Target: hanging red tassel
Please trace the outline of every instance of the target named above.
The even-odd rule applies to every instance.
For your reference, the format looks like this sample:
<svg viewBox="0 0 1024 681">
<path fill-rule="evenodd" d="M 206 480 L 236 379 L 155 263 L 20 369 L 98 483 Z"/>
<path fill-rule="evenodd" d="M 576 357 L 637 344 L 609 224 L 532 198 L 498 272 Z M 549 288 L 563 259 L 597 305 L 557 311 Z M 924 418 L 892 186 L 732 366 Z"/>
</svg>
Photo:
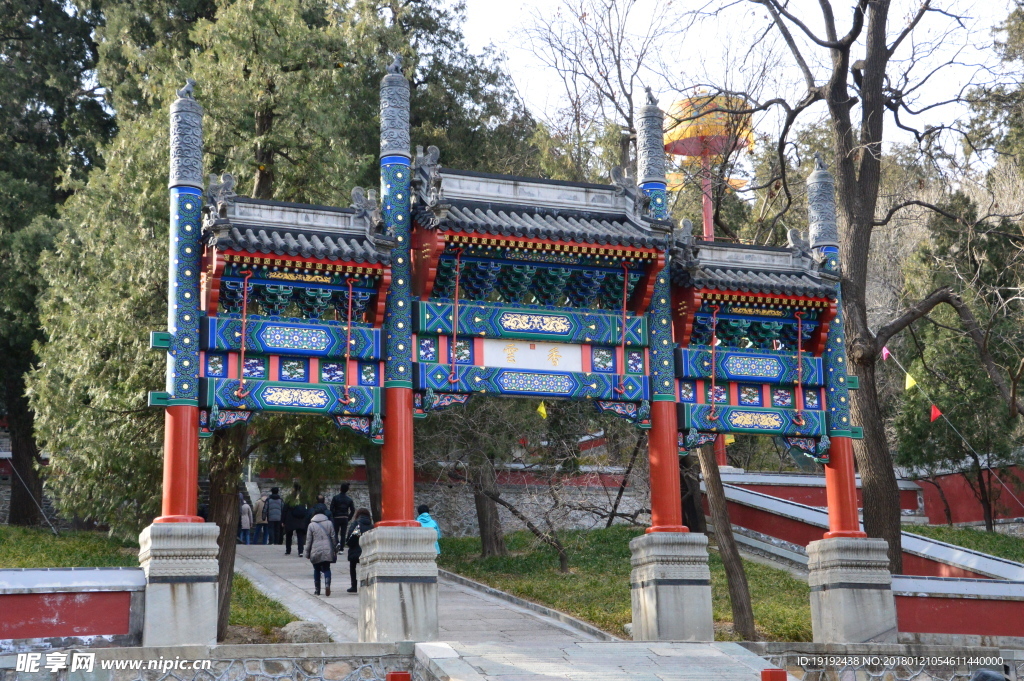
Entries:
<svg viewBox="0 0 1024 681">
<path fill-rule="evenodd" d="M 938 407 L 933 404 L 931 406 L 930 423 L 935 421 L 942 416 L 942 412 L 940 411 Z"/>
</svg>

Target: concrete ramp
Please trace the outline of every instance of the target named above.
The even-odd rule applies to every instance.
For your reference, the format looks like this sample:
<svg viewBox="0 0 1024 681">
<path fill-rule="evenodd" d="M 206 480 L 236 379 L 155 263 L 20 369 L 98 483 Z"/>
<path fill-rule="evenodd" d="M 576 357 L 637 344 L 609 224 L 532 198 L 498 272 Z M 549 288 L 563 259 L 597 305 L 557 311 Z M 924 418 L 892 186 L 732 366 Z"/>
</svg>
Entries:
<svg viewBox="0 0 1024 681">
<path fill-rule="evenodd" d="M 418 643 L 415 652 L 417 668 L 442 681 L 760 681 L 762 670 L 772 667 L 767 661 L 735 643 L 625 642 L 578 642 L 567 644 L 481 644 L 452 642 Z"/>
</svg>

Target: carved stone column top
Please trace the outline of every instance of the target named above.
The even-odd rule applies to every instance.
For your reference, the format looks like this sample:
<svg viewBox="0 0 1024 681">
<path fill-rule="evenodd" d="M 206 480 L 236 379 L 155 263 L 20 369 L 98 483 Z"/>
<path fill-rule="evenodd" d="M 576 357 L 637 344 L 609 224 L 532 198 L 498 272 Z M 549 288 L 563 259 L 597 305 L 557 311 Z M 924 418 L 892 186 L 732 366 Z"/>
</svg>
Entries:
<svg viewBox="0 0 1024 681">
<path fill-rule="evenodd" d="M 218 541 L 219 530 L 215 523 L 154 523 L 143 530 L 139 538 L 140 547 L 139 558 L 140 564 L 149 579 L 175 577 L 195 578 L 200 577 L 216 577 L 219 571 L 217 558 L 219 551 Z"/>
<path fill-rule="evenodd" d="M 891 585 L 892 576 L 888 569 L 889 563 L 886 540 L 863 538 L 832 538 L 812 542 L 807 546 L 809 576 L 808 582 L 811 587 L 838 584 L 860 584 Z"/>
<path fill-rule="evenodd" d="M 435 543 L 437 539 L 436 531 L 428 528 L 412 527 L 378 527 L 364 535 L 360 540 L 362 555 L 360 561 L 368 574 L 378 576 L 403 577 L 437 576 Z"/>
<path fill-rule="evenodd" d="M 178 97 L 170 106 L 170 160 L 169 187 L 188 186 L 202 189 L 204 185 L 202 167 L 202 125 L 203 109 L 193 97 L 194 80 L 188 79 L 186 86 L 177 92 Z"/>
<path fill-rule="evenodd" d="M 839 238 L 837 222 L 834 179 L 828 170 L 821 155 L 816 153 L 815 169 L 807 179 L 808 195 L 808 213 L 810 246 L 814 249 L 829 246 L 839 247 Z"/>
<path fill-rule="evenodd" d="M 380 143 L 381 147 L 380 156 L 399 155 L 411 158 L 409 112 L 410 87 L 401 70 L 401 57 L 396 55 L 393 63 L 389 66 L 380 86 L 380 116 L 381 122 Z"/>
<path fill-rule="evenodd" d="M 643 579 L 658 578 L 710 579 L 707 548 L 708 542 L 706 535 L 701 533 L 679 532 L 656 532 L 642 535 L 630 541 L 631 563 L 635 577 L 642 575 Z"/>
<path fill-rule="evenodd" d="M 656 103 L 649 103 L 639 108 L 637 119 L 637 145 L 638 183 L 642 185 L 647 182 L 666 182 L 666 163 L 663 136 L 664 114 Z"/>
</svg>

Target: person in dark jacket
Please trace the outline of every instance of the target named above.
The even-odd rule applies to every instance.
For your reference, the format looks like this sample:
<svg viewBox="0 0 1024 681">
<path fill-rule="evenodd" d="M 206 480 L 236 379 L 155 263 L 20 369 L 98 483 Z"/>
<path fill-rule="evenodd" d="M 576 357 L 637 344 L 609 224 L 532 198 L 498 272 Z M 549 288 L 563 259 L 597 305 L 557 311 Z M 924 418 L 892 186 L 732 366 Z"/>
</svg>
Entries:
<svg viewBox="0 0 1024 681">
<path fill-rule="evenodd" d="M 369 510 L 365 508 L 359 508 L 355 513 L 352 523 L 352 528 L 346 538 L 345 544 L 348 548 L 348 558 L 350 565 L 351 588 L 347 589 L 348 593 L 357 593 L 356 567 L 362 552 L 360 545 L 360 537 L 374 527 Z"/>
<path fill-rule="evenodd" d="M 263 510 L 263 516 L 268 524 L 270 536 L 270 543 L 278 545 L 282 544 L 282 525 L 284 506 L 284 501 L 279 494 L 279 488 L 275 487 L 271 489 L 271 494 L 264 505 Z"/>
<path fill-rule="evenodd" d="M 285 507 L 284 518 L 285 544 L 285 555 L 291 555 L 292 539 L 293 535 L 297 536 L 296 548 L 297 554 L 301 557 L 305 543 L 305 536 L 310 518 L 308 508 L 302 502 L 297 493 L 293 493 Z"/>
<path fill-rule="evenodd" d="M 333 522 L 335 530 L 335 542 L 340 546 L 342 542 L 347 536 L 347 532 L 348 524 L 355 512 L 354 502 L 347 494 L 350 488 L 349 483 L 343 483 L 340 487 L 339 493 L 332 498 L 330 509 L 330 516 Z"/>
<path fill-rule="evenodd" d="M 310 510 L 308 514 L 310 518 L 318 514 L 322 514 L 330 520 L 331 515 L 325 502 L 325 496 L 322 494 L 318 494 L 316 503 Z"/>
</svg>

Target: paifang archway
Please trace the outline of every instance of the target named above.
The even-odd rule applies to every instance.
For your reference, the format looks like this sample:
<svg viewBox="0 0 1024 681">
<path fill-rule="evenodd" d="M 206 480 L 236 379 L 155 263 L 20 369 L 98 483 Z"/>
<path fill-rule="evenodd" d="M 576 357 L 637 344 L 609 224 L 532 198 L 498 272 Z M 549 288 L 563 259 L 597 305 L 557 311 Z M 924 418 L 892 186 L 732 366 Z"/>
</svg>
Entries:
<svg viewBox="0 0 1024 681">
<path fill-rule="evenodd" d="M 844 349 L 839 316 L 838 261 L 831 179 L 822 167 L 811 177 L 811 243 L 797 239 L 788 250 L 700 242 L 668 220 L 662 112 L 651 102 L 639 110 L 637 180 L 618 174 L 610 185 L 575 183 L 446 169 L 436 148 L 412 152 L 409 135 L 409 87 L 397 59 L 381 82 L 381 192 L 354 189 L 352 207 L 341 208 L 249 199 L 235 195 L 231 177 L 213 180 L 204 195 L 201 150 L 202 111 L 187 85 L 171 109 L 171 216 L 168 332 L 153 334 L 153 345 L 168 352 L 167 387 L 149 399 L 166 410 L 163 512 L 154 527 L 195 524 L 199 437 L 270 410 L 328 416 L 341 426 L 383 443 L 383 519 L 365 541 L 360 590 L 362 640 L 428 640 L 436 636 L 436 570 L 431 532 L 420 529 L 413 513 L 413 419 L 481 394 L 586 400 L 649 430 L 652 526 L 632 545 L 634 630 L 638 638 L 711 640 L 713 634 L 705 536 L 689 534 L 682 523 L 678 453 L 725 432 L 770 434 L 826 464 L 832 537 L 862 537 L 856 515 Z"/>
</svg>

